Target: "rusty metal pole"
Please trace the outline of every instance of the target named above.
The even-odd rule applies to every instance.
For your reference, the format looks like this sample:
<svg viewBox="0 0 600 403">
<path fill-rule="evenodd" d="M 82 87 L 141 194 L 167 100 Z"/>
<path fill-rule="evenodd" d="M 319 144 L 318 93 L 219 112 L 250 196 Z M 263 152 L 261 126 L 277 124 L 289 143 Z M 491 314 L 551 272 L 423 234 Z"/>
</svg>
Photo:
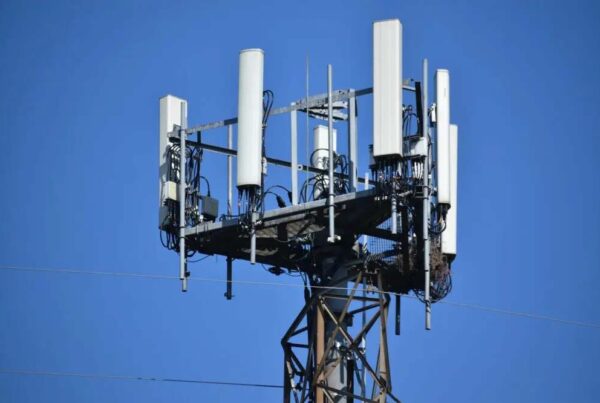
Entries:
<svg viewBox="0 0 600 403">
<path fill-rule="evenodd" d="M 380 391 L 379 402 L 384 403 L 387 401 L 387 393 L 391 388 L 391 381 L 388 350 L 387 339 L 387 324 L 389 300 L 387 298 L 383 293 L 380 293 L 380 308 L 381 312 L 380 323 L 380 343 L 379 366 L 379 372 L 381 377 L 385 382 L 384 388 Z M 379 290 L 383 290 L 382 276 L 380 271 L 378 275 L 378 286 Z"/>
<path fill-rule="evenodd" d="M 316 335 L 315 339 L 316 363 L 320 362 L 323 358 L 325 346 L 325 321 L 323 316 L 323 312 L 319 308 L 315 309 L 316 319 Z M 317 374 L 317 377 L 314 381 L 316 403 L 325 403 L 325 397 L 322 389 L 316 387 L 323 381 L 322 374 Z"/>
</svg>

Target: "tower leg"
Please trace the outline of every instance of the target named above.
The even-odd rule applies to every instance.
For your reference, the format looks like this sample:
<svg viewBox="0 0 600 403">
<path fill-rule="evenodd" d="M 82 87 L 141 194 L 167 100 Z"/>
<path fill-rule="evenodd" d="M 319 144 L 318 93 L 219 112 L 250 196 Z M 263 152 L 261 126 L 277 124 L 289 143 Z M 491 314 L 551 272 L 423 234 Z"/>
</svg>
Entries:
<svg viewBox="0 0 600 403">
<path fill-rule="evenodd" d="M 391 389 L 386 324 L 390 299 L 388 295 L 376 291 L 376 296 L 360 296 L 356 294 L 363 281 L 363 277 L 368 277 L 370 284 L 376 284 L 381 287 L 381 273 L 354 271 L 344 272 L 337 270 L 343 275 L 324 286 L 313 287 L 313 293 L 282 339 L 282 346 L 284 350 L 284 402 L 315 402 L 319 403 L 368 401 L 385 402 L 389 400 L 400 402 L 391 394 Z M 371 399 L 354 393 L 354 374 L 357 367 L 364 368 L 368 381 L 378 393 Z M 370 362 L 363 342 L 371 330 L 379 331 L 379 352 L 378 357 L 374 362 Z M 362 326 L 351 326 L 353 315 L 365 312 L 369 318 Z M 350 283 L 352 288 L 345 289 Z"/>
<path fill-rule="evenodd" d="M 320 309 L 317 309 L 315 313 L 316 317 L 316 335 L 314 343 L 315 343 L 316 355 L 316 362 L 319 363 L 324 360 L 325 340 L 325 321 L 322 313 Z M 322 373 L 318 373 L 316 377 L 315 376 L 316 381 L 314 385 L 314 388 L 316 396 L 316 403 L 324 403 L 325 399 L 324 394 L 322 390 L 317 389 L 317 385 L 323 382 L 323 377 Z"/>
</svg>

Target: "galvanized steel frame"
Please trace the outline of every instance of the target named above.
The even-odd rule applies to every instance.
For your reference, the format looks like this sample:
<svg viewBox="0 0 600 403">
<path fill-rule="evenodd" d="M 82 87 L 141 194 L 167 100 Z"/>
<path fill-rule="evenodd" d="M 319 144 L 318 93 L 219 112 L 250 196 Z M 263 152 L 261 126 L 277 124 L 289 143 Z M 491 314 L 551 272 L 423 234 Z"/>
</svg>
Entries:
<svg viewBox="0 0 600 403">
<path fill-rule="evenodd" d="M 393 401 L 400 402 L 392 393 L 387 342 L 387 316 L 391 298 L 382 291 L 376 291 L 377 297 L 358 296 L 357 292 L 363 283 L 363 278 L 367 275 L 364 271 L 355 272 L 326 286 L 313 287 L 313 294 L 297 316 L 281 341 L 284 352 L 284 403 L 290 403 L 293 399 L 294 403 L 313 402 L 335 402 L 338 396 L 346 397 L 348 402 L 355 400 L 359 401 L 381 403 L 386 402 L 388 398 Z M 327 357 L 334 346 L 337 335 L 341 334 L 346 343 L 345 348 L 353 361 L 360 362 L 373 383 L 373 391 L 370 397 L 353 393 L 352 388 L 342 390 L 331 387 L 324 380 L 336 366 L 345 364 L 348 359 L 340 356 L 333 362 L 327 362 Z M 361 349 L 360 344 L 370 331 L 374 330 L 377 322 L 380 342 L 377 362 L 374 366 L 369 362 L 366 352 Z M 347 316 L 372 312 L 371 318 L 363 323 L 361 328 L 355 336 L 351 335 L 344 325 Z M 317 329 L 319 317 L 334 324 L 335 328 L 320 347 L 316 335 L 325 333 Z M 345 300 L 343 310 L 337 313 L 332 310 L 326 301 L 332 298 Z M 348 295 L 330 294 L 343 287 L 348 281 L 355 282 Z M 364 392 L 367 388 L 359 370 L 348 377 L 353 376 L 351 386 L 355 377 Z M 378 290 L 383 289 L 381 272 L 367 274 L 376 280 Z M 307 343 L 293 342 L 293 338 L 306 332 Z M 363 302 L 362 307 L 350 309 L 353 301 Z"/>
</svg>

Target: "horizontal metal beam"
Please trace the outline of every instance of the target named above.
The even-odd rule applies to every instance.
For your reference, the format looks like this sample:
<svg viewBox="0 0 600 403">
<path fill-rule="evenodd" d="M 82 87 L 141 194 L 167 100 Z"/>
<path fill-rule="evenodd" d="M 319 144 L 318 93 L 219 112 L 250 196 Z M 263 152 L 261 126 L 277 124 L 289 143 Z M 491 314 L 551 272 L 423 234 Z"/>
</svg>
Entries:
<svg viewBox="0 0 600 403">
<path fill-rule="evenodd" d="M 235 116 L 234 118 L 224 119 L 226 120 L 217 121 L 197 126 L 191 128 L 186 131 L 189 135 L 199 131 L 206 131 L 212 129 L 223 127 L 230 125 L 237 124 L 238 119 Z"/>
<path fill-rule="evenodd" d="M 188 140 L 187 144 L 201 148 L 210 151 L 226 155 L 237 156 L 237 150 L 231 149 L 224 147 L 203 143 L 199 143 L 195 141 Z M 284 167 L 291 168 L 291 162 L 275 158 L 269 157 L 265 157 L 268 163 Z M 312 173 L 319 174 L 328 174 L 327 170 L 304 165 L 302 164 L 298 164 L 298 170 L 307 170 Z M 349 179 L 348 175 L 343 174 L 339 173 L 334 173 L 334 176 L 340 178 L 345 179 Z M 358 182 L 364 183 L 364 178 L 358 178 Z"/>
<path fill-rule="evenodd" d="M 291 105 L 273 109 L 270 113 L 271 116 L 290 112 L 294 110 L 306 111 L 308 104 L 308 109 L 319 106 L 327 105 L 327 94 L 325 93 L 308 97 L 308 103 L 306 98 L 302 98 Z M 370 94 L 374 91 L 371 87 L 359 90 L 354 90 L 350 89 L 346 90 L 338 90 L 333 92 L 332 102 L 343 101 L 347 100 L 353 97 L 357 97 Z M 227 119 L 208 123 L 192 127 L 186 130 L 186 133 L 191 134 L 200 131 L 205 131 L 234 124 L 237 124 L 237 117 Z M 403 85 L 403 89 L 409 91 L 415 91 L 415 87 L 407 85 Z"/>
</svg>

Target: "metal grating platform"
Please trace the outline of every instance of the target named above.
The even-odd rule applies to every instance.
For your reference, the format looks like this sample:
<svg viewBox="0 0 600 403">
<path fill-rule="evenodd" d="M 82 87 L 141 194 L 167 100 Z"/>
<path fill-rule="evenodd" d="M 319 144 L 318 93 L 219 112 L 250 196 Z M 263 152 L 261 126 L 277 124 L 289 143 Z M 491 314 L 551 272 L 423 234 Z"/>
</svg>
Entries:
<svg viewBox="0 0 600 403">
<path fill-rule="evenodd" d="M 328 219 L 326 199 L 322 199 L 293 206 L 271 210 L 264 213 L 256 228 L 257 239 L 256 262 L 264 264 L 295 269 L 306 256 L 306 252 L 302 247 L 302 242 L 307 243 L 307 235 L 317 236 L 325 231 Z M 380 199 L 373 189 L 335 196 L 336 228 L 338 235 L 348 238 L 366 234 L 388 239 L 398 239 L 398 235 L 393 235 L 388 231 L 376 227 L 390 216 L 389 202 Z M 216 222 L 207 222 L 186 230 L 186 238 L 189 248 L 205 254 L 218 254 L 246 260 L 249 260 L 249 232 L 244 230 L 244 223 L 239 217 Z"/>
</svg>

